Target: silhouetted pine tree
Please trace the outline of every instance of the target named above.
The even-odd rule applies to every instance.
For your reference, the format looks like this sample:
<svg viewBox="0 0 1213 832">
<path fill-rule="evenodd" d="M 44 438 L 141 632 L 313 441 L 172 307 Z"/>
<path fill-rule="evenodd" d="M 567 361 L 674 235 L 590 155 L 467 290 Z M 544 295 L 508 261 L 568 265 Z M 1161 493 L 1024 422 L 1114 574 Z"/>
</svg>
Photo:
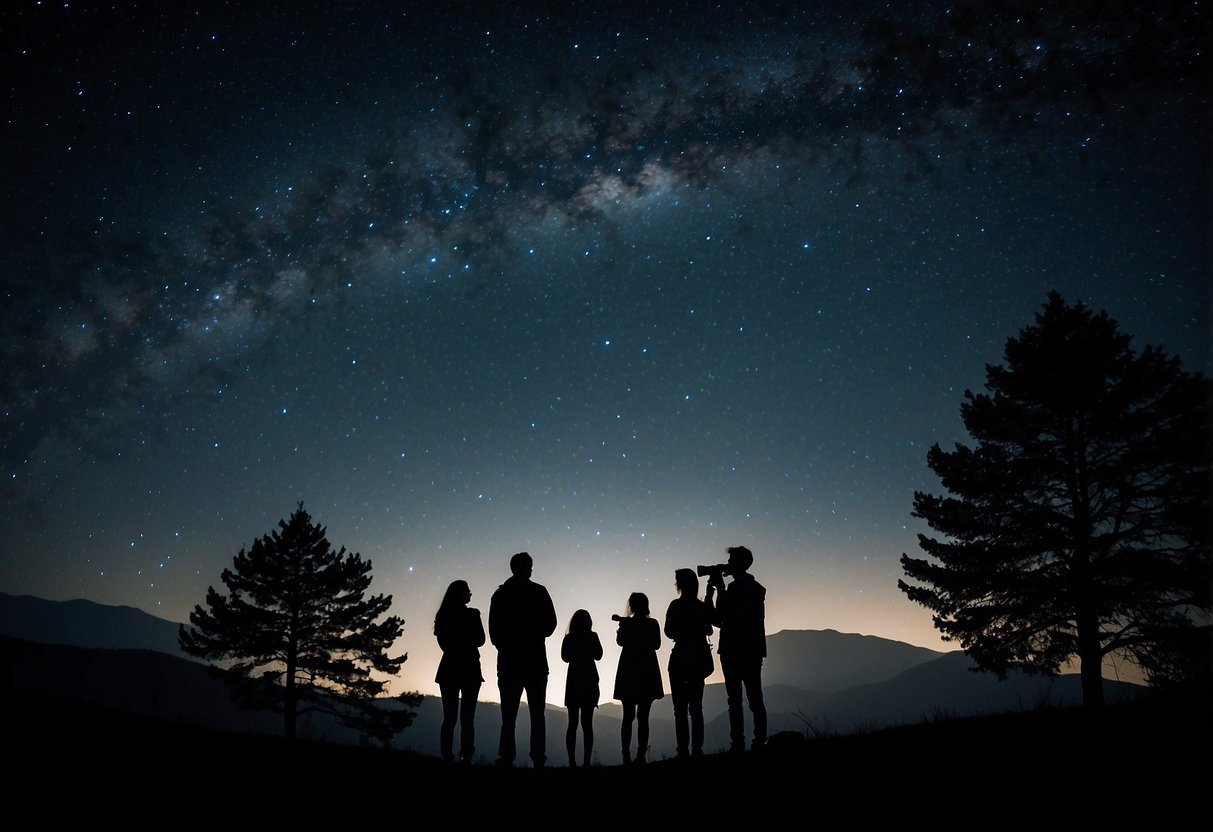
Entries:
<svg viewBox="0 0 1213 832">
<path fill-rule="evenodd" d="M 408 655 L 390 656 L 388 651 L 403 631 L 403 621 L 394 615 L 376 622 L 391 607 L 391 596 L 368 596 L 371 563 L 342 548 L 334 552 L 323 527 L 314 523 L 301 505 L 277 530 L 255 541 L 247 552 L 243 548 L 220 577 L 230 596 L 208 587 L 206 607 L 196 606 L 189 619 L 193 627 L 180 626 L 179 641 L 185 652 L 209 660 L 224 660 L 224 666 L 239 681 L 238 690 L 246 704 L 272 707 L 283 712 L 286 737 L 294 739 L 298 715 L 321 710 L 383 743 L 412 723 L 419 697 L 408 694 L 385 701 L 386 676 L 396 675 Z"/>
<path fill-rule="evenodd" d="M 1011 667 L 1054 675 L 1072 657 L 1080 660 L 1084 704 L 1095 709 L 1103 705 L 1102 664 L 1113 653 L 1135 659 L 1155 685 L 1209 662 L 1209 655 L 1193 660 L 1192 651 L 1209 650 L 1208 622 L 1213 584 L 1210 537 L 1211 389 L 1207 377 L 1182 372 L 1178 360 L 1151 346 L 1137 355 L 1116 322 L 1079 304 L 1070 306 L 1054 291 L 1035 323 L 1005 343 L 1005 366 L 986 366 L 986 394 L 965 393 L 961 417 L 976 447 L 959 444 L 950 452 L 934 445 L 927 461 L 952 497 L 916 492 L 913 515 L 926 521 L 943 539 L 919 535 L 920 546 L 930 559 L 900 558 L 905 575 L 919 585 L 897 582 L 910 599 L 932 610 L 935 625 L 947 640 L 956 640 L 981 668 L 1004 676 Z"/>
</svg>

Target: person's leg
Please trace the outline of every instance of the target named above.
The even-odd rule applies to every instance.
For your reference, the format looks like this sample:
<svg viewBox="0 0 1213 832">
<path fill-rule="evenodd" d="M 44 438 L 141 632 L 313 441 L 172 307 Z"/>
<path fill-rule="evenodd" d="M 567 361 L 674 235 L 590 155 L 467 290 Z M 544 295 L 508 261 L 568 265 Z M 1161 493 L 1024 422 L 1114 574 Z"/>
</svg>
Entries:
<svg viewBox="0 0 1213 832">
<path fill-rule="evenodd" d="M 567 708 L 568 718 L 568 725 L 565 737 L 566 750 L 568 758 L 568 763 L 570 768 L 576 767 L 576 742 L 578 726 L 581 712 L 581 708 L 572 705 Z"/>
<path fill-rule="evenodd" d="M 516 756 L 516 743 L 515 728 L 523 687 L 519 680 L 499 680 L 499 690 L 501 701 L 502 726 L 498 754 L 498 763 L 504 765 L 512 765 Z"/>
<path fill-rule="evenodd" d="M 547 675 L 545 674 L 528 681 L 525 687 L 530 721 L 530 754 L 533 765 L 537 768 L 543 767 L 546 762 L 546 697 Z"/>
<path fill-rule="evenodd" d="M 440 751 L 443 758 L 448 761 L 453 760 L 453 740 L 455 725 L 458 717 L 459 695 L 459 688 L 452 684 L 440 685 L 443 716 L 440 731 Z"/>
<path fill-rule="evenodd" d="M 686 695 L 689 715 L 692 755 L 697 756 L 702 755 L 704 739 L 704 728 L 703 705 L 704 683 L 702 679 L 689 681 L 689 691 Z"/>
<path fill-rule="evenodd" d="M 459 756 L 461 761 L 470 763 L 475 751 L 475 715 L 480 683 L 474 682 L 466 686 L 461 693 L 460 714 L 460 751 Z"/>
<path fill-rule="evenodd" d="M 584 739 L 583 759 L 583 763 L 586 767 L 590 765 L 593 748 L 594 738 L 593 720 L 594 710 L 594 706 L 587 706 L 582 709 L 582 714 L 581 721 Z"/>
<path fill-rule="evenodd" d="M 758 657 L 750 661 L 745 677 L 745 694 L 753 719 L 753 747 L 758 748 L 764 746 L 767 738 L 767 715 L 761 682 L 762 658 Z"/>
<path fill-rule="evenodd" d="M 689 754 L 688 709 L 689 702 L 687 694 L 690 681 L 683 678 L 671 677 L 670 682 L 675 725 L 676 749 L 677 757 L 685 757 Z"/>
<path fill-rule="evenodd" d="M 623 761 L 626 765 L 631 762 L 631 753 L 632 723 L 635 718 L 636 712 L 636 703 L 629 701 L 622 702 L 623 710 L 621 728 L 621 746 Z"/>
<path fill-rule="evenodd" d="M 653 700 L 643 700 L 637 704 L 637 735 L 638 745 L 636 758 L 638 762 L 645 762 L 647 758 L 647 753 L 649 742 L 649 716 Z"/>
<path fill-rule="evenodd" d="M 731 750 L 736 751 L 745 750 L 745 738 L 741 670 L 736 662 L 728 656 L 722 655 L 721 662 L 726 692 L 730 729 Z"/>
</svg>

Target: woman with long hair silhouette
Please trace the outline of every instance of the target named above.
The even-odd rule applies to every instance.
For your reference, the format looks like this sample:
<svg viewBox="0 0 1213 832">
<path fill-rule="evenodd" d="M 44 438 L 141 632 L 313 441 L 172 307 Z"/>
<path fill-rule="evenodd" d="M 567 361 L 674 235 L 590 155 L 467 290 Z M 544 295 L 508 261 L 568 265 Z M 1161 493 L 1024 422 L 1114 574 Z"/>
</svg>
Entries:
<svg viewBox="0 0 1213 832">
<path fill-rule="evenodd" d="M 434 634 L 443 653 L 435 679 L 440 688 L 443 714 L 440 736 L 441 755 L 448 761 L 454 761 L 454 734 L 456 723 L 460 725 L 460 743 L 459 758 L 462 763 L 470 763 L 475 749 L 475 713 L 478 693 L 483 681 L 479 652 L 486 639 L 480 611 L 468 606 L 473 593 L 465 580 L 455 580 L 449 584 L 434 620 Z"/>
<path fill-rule="evenodd" d="M 591 616 L 587 610 L 579 609 L 573 615 L 562 643 L 561 656 L 568 665 L 566 680 L 565 701 L 569 721 L 566 736 L 566 745 L 570 769 L 576 767 L 576 742 L 579 722 L 583 735 L 583 767 L 591 764 L 594 739 L 593 726 L 593 713 L 599 702 L 600 693 L 599 678 L 596 662 L 602 658 L 603 650 L 598 634 L 594 631 Z"/>
</svg>

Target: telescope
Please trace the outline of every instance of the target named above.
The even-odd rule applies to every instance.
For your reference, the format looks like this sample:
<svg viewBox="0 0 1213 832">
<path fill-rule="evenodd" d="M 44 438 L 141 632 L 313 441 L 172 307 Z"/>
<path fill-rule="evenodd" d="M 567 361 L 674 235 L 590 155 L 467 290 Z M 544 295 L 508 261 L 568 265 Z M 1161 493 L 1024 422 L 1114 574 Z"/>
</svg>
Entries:
<svg viewBox="0 0 1213 832">
<path fill-rule="evenodd" d="M 699 577 L 709 577 L 709 583 L 721 585 L 725 576 L 729 574 L 728 564 L 716 564 L 714 565 L 698 565 L 696 570 Z"/>
</svg>

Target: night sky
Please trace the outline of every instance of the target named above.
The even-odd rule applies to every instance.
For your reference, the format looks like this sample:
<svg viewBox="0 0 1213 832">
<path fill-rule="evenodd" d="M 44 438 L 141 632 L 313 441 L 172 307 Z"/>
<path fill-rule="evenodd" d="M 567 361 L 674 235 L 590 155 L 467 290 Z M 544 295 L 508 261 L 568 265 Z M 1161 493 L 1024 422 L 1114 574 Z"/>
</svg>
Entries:
<svg viewBox="0 0 1213 832">
<path fill-rule="evenodd" d="M 432 616 L 449 581 L 466 578 L 483 613 L 514 552 L 528 550 L 558 609 L 548 701 L 563 701 L 559 637 L 574 609 L 588 608 L 608 650 L 600 667 L 608 693 L 618 653 L 609 616 L 642 590 L 662 616 L 677 567 L 723 562 L 728 545 L 749 545 L 768 595 L 767 630 L 837 628 L 944 650 L 927 612 L 898 592 L 899 555 L 917 550 L 913 491 L 941 489 L 925 463 L 929 445 L 964 440 L 959 404 L 1054 290 L 1113 316 L 1139 347 L 1159 344 L 1193 371 L 1210 372 L 1210 156 L 1204 3 L 894 4 L 521 3 L 456 14 L 457 3 L 70 3 L 11 0 L 0 11 L 5 116 L 0 348 L 0 591 L 60 600 L 85 598 L 183 621 L 235 555 L 303 503 L 332 541 L 373 561 L 373 591 L 392 594 L 409 660 L 395 689 L 437 694 Z M 485 698 L 496 700 L 493 648 L 484 648 Z"/>
</svg>

